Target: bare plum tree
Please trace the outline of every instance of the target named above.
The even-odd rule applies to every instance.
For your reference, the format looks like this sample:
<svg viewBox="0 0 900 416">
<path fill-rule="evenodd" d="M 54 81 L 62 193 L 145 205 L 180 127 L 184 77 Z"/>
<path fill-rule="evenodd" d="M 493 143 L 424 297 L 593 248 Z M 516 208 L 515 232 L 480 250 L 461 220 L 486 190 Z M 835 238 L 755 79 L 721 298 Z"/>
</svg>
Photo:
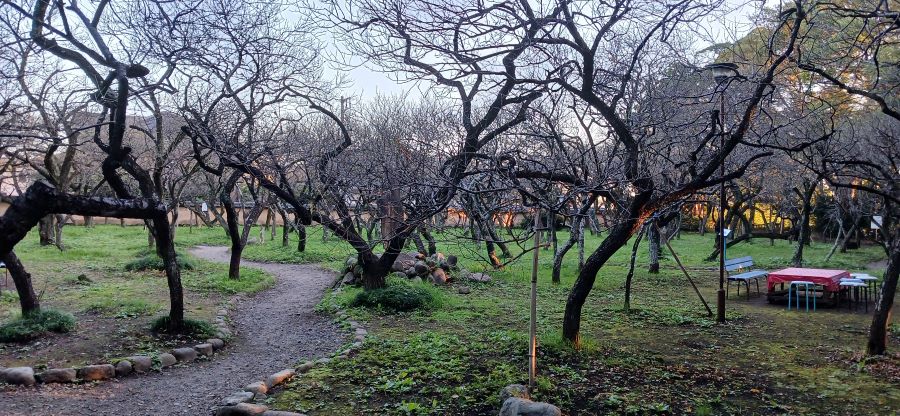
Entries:
<svg viewBox="0 0 900 416">
<path fill-rule="evenodd" d="M 183 292 L 178 264 L 168 216 L 157 211 L 161 198 L 155 191 L 152 175 L 140 165 L 125 141 L 129 103 L 133 97 L 161 85 L 160 80 L 137 89 L 132 80 L 148 77 L 151 71 L 145 65 L 126 62 L 131 59 L 128 52 L 110 45 L 125 45 L 124 39 L 115 37 L 115 31 L 101 30 L 102 25 L 116 26 L 110 2 L 101 2 L 89 10 L 81 9 L 78 4 L 59 1 L 35 0 L 30 8 L 14 1 L 4 1 L 3 5 L 16 12 L 20 17 L 30 22 L 30 29 L 27 35 L 38 49 L 55 57 L 78 69 L 92 92 L 90 96 L 101 108 L 93 132 L 93 141 L 105 155 L 101 168 L 105 182 L 122 201 L 132 201 L 147 208 L 140 218 L 146 219 L 157 242 L 157 253 L 164 262 L 170 298 L 169 331 L 182 330 L 184 319 Z M 160 71 L 159 79 L 164 80 L 170 75 L 173 65 Z M 61 207 L 53 205 L 52 209 L 61 208 L 66 214 L 79 206 Z M 89 199 L 81 204 L 80 208 L 91 208 L 87 201 L 102 202 Z M 109 71 L 106 77 L 100 73 L 101 69 Z M 11 246 L 0 251 L 6 253 Z M 139 197 L 135 199 L 134 187 Z M 49 191 L 37 189 L 45 193 Z"/>
<path fill-rule="evenodd" d="M 800 34 L 799 23 L 806 11 L 801 8 L 785 14 L 771 29 L 771 33 L 781 33 L 781 28 L 788 27 L 787 36 L 772 36 L 766 54 L 769 58 L 761 65 L 747 65 L 743 70 L 746 76 L 743 82 L 733 80 L 721 86 L 730 86 L 728 119 L 724 128 L 718 125 L 719 111 L 711 112 L 719 93 L 702 87 L 713 84 L 696 75 L 696 70 L 686 67 L 685 36 L 695 36 L 691 28 L 698 19 L 711 18 L 719 6 L 718 2 L 687 2 L 663 3 L 652 1 L 629 2 L 619 1 L 606 4 L 563 2 L 558 27 L 544 32 L 536 41 L 555 57 L 551 62 L 561 62 L 553 68 L 549 82 L 577 98 L 586 105 L 607 133 L 604 149 L 607 171 L 592 180 L 592 189 L 618 189 L 617 213 L 603 242 L 586 260 L 570 292 L 563 320 L 563 337 L 579 345 L 581 311 L 594 284 L 598 272 L 612 255 L 626 243 L 652 213 L 689 195 L 718 183 L 741 176 L 753 161 L 772 153 L 767 151 L 754 152 L 731 162 L 731 171 L 718 173 L 726 158 L 747 141 L 755 116 L 772 90 L 772 84 L 782 65 L 792 53 Z M 607 56 L 619 56 L 625 59 L 603 59 Z M 712 140 L 721 137 L 721 144 Z"/>
</svg>

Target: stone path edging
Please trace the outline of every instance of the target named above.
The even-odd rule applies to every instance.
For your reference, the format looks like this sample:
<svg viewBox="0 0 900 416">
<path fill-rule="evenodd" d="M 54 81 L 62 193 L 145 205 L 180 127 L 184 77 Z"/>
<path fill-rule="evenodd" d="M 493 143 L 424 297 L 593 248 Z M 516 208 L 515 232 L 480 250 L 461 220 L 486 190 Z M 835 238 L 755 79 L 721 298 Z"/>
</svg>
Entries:
<svg viewBox="0 0 900 416">
<path fill-rule="evenodd" d="M 317 365 L 324 365 L 334 360 L 346 359 L 352 352 L 359 349 L 363 344 L 368 334 L 367 330 L 356 321 L 350 320 L 346 311 L 342 309 L 333 301 L 331 306 L 336 310 L 336 323 L 347 322 L 355 340 L 348 347 L 338 352 L 331 358 L 324 357 L 314 361 L 307 361 L 295 368 L 289 368 L 270 375 L 263 381 L 254 381 L 248 384 L 241 390 L 233 392 L 222 400 L 222 406 L 215 412 L 215 416 L 240 416 L 251 415 L 274 416 L 305 416 L 300 413 L 269 410 L 267 406 L 251 402 L 265 400 L 269 392 L 275 387 L 288 381 L 298 374 L 304 374 Z M 340 288 L 332 290 L 332 294 L 339 292 Z"/>
<path fill-rule="evenodd" d="M 26 366 L 6 368 L 0 367 L 0 380 L 9 384 L 31 386 L 37 384 L 56 383 L 93 382 L 125 377 L 134 374 L 143 374 L 149 372 L 153 369 L 153 357 L 145 355 L 131 355 L 121 360 L 105 363 L 95 364 L 79 367 L 57 368 L 51 368 L 35 374 L 33 367 Z M 205 342 L 191 346 L 176 348 L 167 353 L 159 353 L 155 357 L 159 363 L 159 370 L 169 367 L 178 363 L 187 363 L 196 360 L 198 356 L 212 357 L 215 352 L 225 347 L 226 341 L 232 337 L 232 331 L 227 322 L 228 314 L 228 308 L 234 305 L 237 297 L 232 297 L 217 312 L 215 319 L 216 331 L 216 338 L 209 338 Z"/>
<path fill-rule="evenodd" d="M 18 386 L 0 383 L 0 414 L 13 416 L 89 414 L 115 416 L 183 415 L 190 416 L 214 414 L 221 406 L 223 393 L 244 386 L 246 381 L 257 379 L 299 364 L 298 357 L 328 357 L 347 346 L 346 325 L 336 325 L 332 314 L 316 312 L 316 307 L 334 280 L 335 273 L 310 264 L 286 264 L 246 261 L 241 265 L 263 270 L 275 277 L 274 287 L 249 296 L 237 296 L 227 322 L 234 334 L 226 348 L 216 353 L 213 360 L 199 359 L 189 365 L 176 365 L 148 377 L 128 377 L 97 383 L 42 384 L 32 387 Z M 230 258 L 226 247 L 198 246 L 189 250 L 192 255 L 210 261 L 227 264 Z M 224 302 L 211 310 L 213 316 Z M 270 410 L 269 416 L 280 414 Z"/>
</svg>

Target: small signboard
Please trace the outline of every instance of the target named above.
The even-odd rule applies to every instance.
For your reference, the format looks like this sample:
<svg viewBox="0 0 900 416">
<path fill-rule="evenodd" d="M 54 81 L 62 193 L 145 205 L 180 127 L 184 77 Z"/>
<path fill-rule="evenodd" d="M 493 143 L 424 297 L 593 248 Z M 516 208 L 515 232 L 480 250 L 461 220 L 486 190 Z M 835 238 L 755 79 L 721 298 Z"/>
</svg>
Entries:
<svg viewBox="0 0 900 416">
<path fill-rule="evenodd" d="M 206 202 L 203 202 L 201 205 L 201 211 L 204 212 L 208 212 L 208 206 Z"/>
<path fill-rule="evenodd" d="M 883 217 L 881 216 L 872 216 L 870 227 L 871 229 L 876 230 L 881 229 L 883 222 Z"/>
</svg>

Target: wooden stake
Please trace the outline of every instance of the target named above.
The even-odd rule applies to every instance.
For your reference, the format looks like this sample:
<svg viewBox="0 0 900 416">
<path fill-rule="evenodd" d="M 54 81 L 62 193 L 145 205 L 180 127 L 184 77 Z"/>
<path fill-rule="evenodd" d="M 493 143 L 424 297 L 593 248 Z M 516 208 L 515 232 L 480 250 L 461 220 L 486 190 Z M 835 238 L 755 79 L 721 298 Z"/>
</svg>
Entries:
<svg viewBox="0 0 900 416">
<path fill-rule="evenodd" d="M 537 287 L 538 269 L 538 260 L 540 241 L 540 236 L 539 223 L 540 219 L 539 210 L 536 208 L 534 216 L 534 244 L 531 281 L 530 323 L 529 352 L 529 392 L 532 392 L 535 381 L 536 373 L 536 328 Z"/>
<path fill-rule="evenodd" d="M 684 274 L 703 304 L 707 311 L 710 318 L 713 314 L 709 306 L 686 270 L 680 261 L 678 256 L 672 247 L 668 239 L 662 238 L 668 248 L 672 254 L 677 264 Z M 658 226 L 654 220 L 653 226 L 658 234 L 662 235 Z"/>
</svg>

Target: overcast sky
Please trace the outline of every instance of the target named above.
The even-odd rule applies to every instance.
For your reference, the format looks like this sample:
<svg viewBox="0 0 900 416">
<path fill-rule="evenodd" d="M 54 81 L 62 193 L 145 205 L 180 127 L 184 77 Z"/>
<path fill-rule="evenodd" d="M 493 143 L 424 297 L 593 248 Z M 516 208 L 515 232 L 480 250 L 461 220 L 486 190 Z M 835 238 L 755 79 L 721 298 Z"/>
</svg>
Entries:
<svg viewBox="0 0 900 416">
<path fill-rule="evenodd" d="M 377 71 L 377 67 L 370 64 L 344 72 L 352 83 L 347 87 L 345 95 L 363 98 L 370 98 L 379 94 L 384 95 L 405 95 L 420 96 L 422 89 L 428 87 L 411 83 L 399 84 L 391 79 L 385 74 Z M 752 19 L 763 4 L 769 7 L 777 7 L 781 0 L 754 0 L 749 3 L 745 0 L 726 0 L 726 4 L 732 10 L 722 19 L 713 19 L 707 25 L 711 35 L 718 42 L 734 41 L 736 37 L 740 37 L 753 27 Z M 698 41 L 697 50 L 703 49 L 710 45 L 708 41 Z M 332 43 L 328 47 L 330 53 L 334 53 L 336 46 Z M 329 68 L 330 76 L 334 75 L 336 71 L 334 68 Z"/>
</svg>

